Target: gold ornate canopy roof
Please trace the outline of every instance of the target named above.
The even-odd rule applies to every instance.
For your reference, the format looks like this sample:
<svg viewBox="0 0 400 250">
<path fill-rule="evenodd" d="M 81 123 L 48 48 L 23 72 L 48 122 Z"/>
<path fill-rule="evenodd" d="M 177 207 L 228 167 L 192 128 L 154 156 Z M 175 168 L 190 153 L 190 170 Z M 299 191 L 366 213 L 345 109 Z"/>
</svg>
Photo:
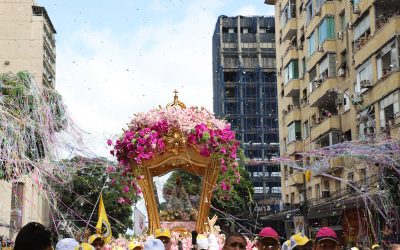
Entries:
<svg viewBox="0 0 400 250">
<path fill-rule="evenodd" d="M 176 90 L 172 93 L 176 94 L 174 95 L 174 99 L 173 102 L 167 104 L 166 108 L 173 107 L 181 107 L 183 109 L 187 108 L 186 107 L 186 105 L 182 102 L 178 100 L 178 91 Z"/>
<path fill-rule="evenodd" d="M 149 223 L 149 233 L 153 233 L 155 229 L 160 228 L 161 225 L 159 212 L 154 192 L 153 177 L 161 176 L 171 171 L 180 169 L 195 175 L 202 177 L 202 186 L 200 198 L 200 204 L 198 212 L 198 217 L 196 223 L 196 230 L 199 232 L 204 232 L 206 228 L 207 219 L 210 207 L 210 203 L 212 196 L 212 191 L 217 179 L 219 169 L 218 162 L 212 158 L 201 156 L 198 148 L 192 145 L 187 143 L 187 137 L 178 129 L 172 129 L 164 139 L 166 146 L 166 152 L 162 154 L 157 155 L 153 158 L 149 160 L 144 160 L 139 166 L 135 161 L 131 160 L 132 169 L 135 176 L 144 176 L 138 181 L 142 190 L 146 205 Z M 177 90 L 174 90 L 174 101 L 168 104 L 167 107 L 175 107 L 186 108 L 186 104 L 178 100 Z M 178 231 L 183 229 L 179 227 Z"/>
</svg>

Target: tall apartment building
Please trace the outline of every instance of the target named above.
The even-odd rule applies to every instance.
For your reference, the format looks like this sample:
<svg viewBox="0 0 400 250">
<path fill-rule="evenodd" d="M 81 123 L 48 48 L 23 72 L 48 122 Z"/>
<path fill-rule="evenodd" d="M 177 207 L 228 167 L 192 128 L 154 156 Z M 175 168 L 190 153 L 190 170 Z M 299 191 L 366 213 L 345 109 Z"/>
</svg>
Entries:
<svg viewBox="0 0 400 250">
<path fill-rule="evenodd" d="M 275 5 L 276 52 L 279 127 L 280 135 L 280 155 L 300 158 L 297 153 L 332 145 L 347 140 L 356 140 L 379 135 L 398 136 L 400 121 L 399 105 L 400 89 L 399 54 L 400 44 L 400 1 L 374 0 L 354 0 L 350 1 L 330 0 L 265 0 L 265 4 Z M 365 214 L 365 209 L 354 203 L 359 202 L 359 195 L 345 182 L 317 175 L 311 177 L 311 181 L 306 182 L 303 173 L 282 165 L 282 197 L 287 211 L 276 215 L 274 219 L 286 221 L 289 228 L 293 221 L 290 222 L 292 215 L 305 215 L 304 208 L 307 212 L 309 230 L 313 233 L 320 226 L 332 226 L 347 244 L 357 244 L 356 240 L 365 236 L 365 241 L 379 240 L 371 236 L 362 225 L 360 214 Z M 369 190 L 377 186 L 377 176 L 369 169 L 362 166 L 350 168 L 348 159 L 338 158 L 330 162 L 329 173 L 348 181 L 358 188 Z M 313 159 L 302 159 L 305 163 Z"/>
<path fill-rule="evenodd" d="M 0 73 L 12 72 L 15 73 L 19 71 L 26 70 L 33 74 L 39 87 L 45 86 L 50 88 L 54 87 L 55 75 L 55 64 L 56 56 L 55 37 L 56 31 L 44 7 L 37 6 L 33 0 L 0 0 Z M 0 236 L 9 237 L 15 237 L 15 232 L 25 224 L 32 221 L 40 222 L 48 226 L 49 223 L 49 212 L 48 201 L 40 194 L 35 185 L 30 178 L 26 178 L 17 183 L 12 183 L 0 180 Z"/>
<path fill-rule="evenodd" d="M 238 16 L 232 17 L 220 16 L 217 21 L 213 37 L 213 108 L 216 115 L 228 119 L 237 135 L 237 139 L 241 141 L 245 156 L 250 160 L 246 167 L 250 173 L 255 189 L 255 200 L 258 201 L 259 206 L 257 211 L 262 214 L 272 212 L 278 209 L 281 196 L 280 173 L 279 165 L 270 162 L 271 158 L 279 153 L 278 140 L 276 76 L 275 55 L 275 35 L 274 18 L 258 16 L 248 17 Z"/>
</svg>

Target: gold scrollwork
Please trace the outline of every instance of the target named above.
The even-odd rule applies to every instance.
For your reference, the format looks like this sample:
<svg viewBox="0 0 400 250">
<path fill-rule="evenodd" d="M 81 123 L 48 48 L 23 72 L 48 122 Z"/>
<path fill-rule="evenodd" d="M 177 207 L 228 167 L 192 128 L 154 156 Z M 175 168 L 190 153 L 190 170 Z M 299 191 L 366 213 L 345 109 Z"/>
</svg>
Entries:
<svg viewBox="0 0 400 250">
<path fill-rule="evenodd" d="M 164 139 L 166 147 L 167 150 L 172 152 L 176 155 L 178 155 L 180 151 L 182 151 L 186 150 L 187 144 L 188 144 L 187 139 L 181 132 L 180 130 L 175 130 L 175 129 L 170 131 Z"/>
</svg>

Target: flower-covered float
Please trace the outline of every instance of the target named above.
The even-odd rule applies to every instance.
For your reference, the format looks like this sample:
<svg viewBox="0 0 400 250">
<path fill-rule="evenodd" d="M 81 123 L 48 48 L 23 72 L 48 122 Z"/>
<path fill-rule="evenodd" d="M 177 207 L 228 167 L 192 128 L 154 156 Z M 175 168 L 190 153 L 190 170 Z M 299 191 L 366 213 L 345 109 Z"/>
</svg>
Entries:
<svg viewBox="0 0 400 250">
<path fill-rule="evenodd" d="M 136 114 L 123 133 L 115 142 L 108 140 L 108 144 L 113 147 L 110 153 L 118 159 L 118 167 L 110 169 L 109 171 L 118 173 L 116 179 L 112 179 L 111 183 L 122 188 L 127 195 L 118 200 L 122 203 L 132 203 L 132 191 L 138 195 L 142 193 L 145 200 L 149 224 L 149 233 L 153 233 L 156 228 L 167 227 L 176 232 L 188 232 L 192 230 L 204 232 L 213 191 L 218 188 L 223 191 L 223 198 L 227 199 L 233 183 L 240 181 L 240 175 L 237 167 L 236 154 L 240 143 L 235 139 L 235 135 L 230 126 L 226 121 L 218 119 L 210 112 L 204 108 L 194 107 L 188 107 L 178 100 L 177 92 L 175 91 L 174 101 L 164 108 L 160 107 L 145 113 Z M 155 194 L 156 188 L 153 179 L 177 170 L 184 171 L 179 173 L 192 175 L 193 180 L 199 178 L 199 184 L 194 184 L 190 187 L 182 181 L 180 175 L 176 175 L 174 182 L 169 189 L 164 189 L 165 202 L 161 203 L 159 195 Z M 226 176 L 216 183 L 218 174 Z M 197 202 L 192 198 L 197 196 Z"/>
</svg>

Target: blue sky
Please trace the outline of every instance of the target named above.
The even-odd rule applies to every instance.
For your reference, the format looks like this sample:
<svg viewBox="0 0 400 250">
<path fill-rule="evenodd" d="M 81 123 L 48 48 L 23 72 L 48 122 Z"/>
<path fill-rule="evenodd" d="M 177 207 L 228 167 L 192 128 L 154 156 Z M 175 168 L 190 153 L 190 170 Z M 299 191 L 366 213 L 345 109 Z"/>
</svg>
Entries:
<svg viewBox="0 0 400 250">
<path fill-rule="evenodd" d="M 188 105 L 204 106 L 212 111 L 212 71 L 211 44 L 215 23 L 219 15 L 273 15 L 273 8 L 264 4 L 262 0 L 134 0 L 38 0 L 38 4 L 45 7 L 56 29 L 57 59 L 56 87 L 63 97 L 72 117 L 76 123 L 85 133 L 84 142 L 92 152 L 100 156 L 109 156 L 106 140 L 119 134 L 135 113 L 149 110 L 172 101 L 172 91 L 177 88 L 181 100 Z M 140 203 L 138 208 L 145 213 L 144 204 Z M 165 181 L 160 177 L 160 183 Z"/>
</svg>

